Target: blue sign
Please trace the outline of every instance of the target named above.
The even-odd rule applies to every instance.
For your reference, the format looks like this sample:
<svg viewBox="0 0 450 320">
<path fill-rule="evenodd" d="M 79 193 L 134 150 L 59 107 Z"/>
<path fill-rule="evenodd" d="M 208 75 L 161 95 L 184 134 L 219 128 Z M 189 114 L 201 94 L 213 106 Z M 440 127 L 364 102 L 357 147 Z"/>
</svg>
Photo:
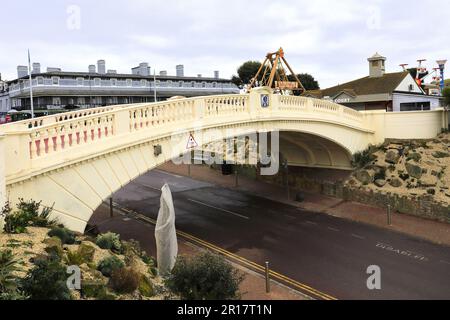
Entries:
<svg viewBox="0 0 450 320">
<path fill-rule="evenodd" d="M 269 96 L 270 95 L 261 95 L 261 106 L 262 108 L 266 108 L 269 107 L 269 101 L 270 103 Z"/>
</svg>

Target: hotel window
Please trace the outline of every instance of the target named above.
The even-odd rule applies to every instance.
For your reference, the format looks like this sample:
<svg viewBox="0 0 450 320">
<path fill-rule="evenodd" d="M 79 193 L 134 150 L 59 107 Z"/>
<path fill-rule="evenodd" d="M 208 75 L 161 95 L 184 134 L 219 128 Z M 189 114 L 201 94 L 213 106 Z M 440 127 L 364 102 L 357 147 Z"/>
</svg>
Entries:
<svg viewBox="0 0 450 320">
<path fill-rule="evenodd" d="M 60 97 L 53 97 L 53 105 L 61 105 L 61 101 Z"/>
<path fill-rule="evenodd" d="M 132 86 L 132 80 L 130 79 L 126 79 L 126 85 L 128 86 Z"/>
<path fill-rule="evenodd" d="M 55 85 L 59 85 L 59 79 L 60 81 L 59 77 L 52 77 L 52 84 Z"/>
<path fill-rule="evenodd" d="M 101 86 L 101 79 L 99 78 L 95 78 L 94 81 L 94 86 Z"/>
<path fill-rule="evenodd" d="M 44 83 L 44 78 L 42 77 L 37 77 L 37 84 L 39 85 L 43 85 Z"/>
<path fill-rule="evenodd" d="M 179 87 L 183 87 L 183 81 L 179 81 L 178 85 L 179 83 Z"/>
<path fill-rule="evenodd" d="M 77 98 L 77 104 L 82 105 L 86 104 L 85 103 L 85 98 L 84 97 L 81 97 Z"/>
<path fill-rule="evenodd" d="M 170 80 L 168 80 L 167 83 L 170 88 L 172 85 L 172 81 Z"/>
<path fill-rule="evenodd" d="M 216 88 L 217 87 L 217 83 L 215 82 L 213 82 L 212 85 L 213 88 Z"/>
<path fill-rule="evenodd" d="M 155 81 L 156 86 L 160 86 L 160 80 L 156 80 L 156 83 Z"/>
<path fill-rule="evenodd" d="M 111 85 L 113 86 L 117 86 L 117 79 L 111 79 Z"/>
<path fill-rule="evenodd" d="M 141 86 L 146 87 L 147 85 L 147 80 L 141 80 Z"/>
<path fill-rule="evenodd" d="M 193 80 L 191 83 L 191 87 L 195 88 L 193 87 L 195 87 L 195 82 Z"/>
<path fill-rule="evenodd" d="M 84 78 L 77 78 L 77 86 L 83 86 L 84 82 Z"/>
<path fill-rule="evenodd" d="M 206 82 L 202 82 L 202 88 L 206 88 Z"/>
</svg>

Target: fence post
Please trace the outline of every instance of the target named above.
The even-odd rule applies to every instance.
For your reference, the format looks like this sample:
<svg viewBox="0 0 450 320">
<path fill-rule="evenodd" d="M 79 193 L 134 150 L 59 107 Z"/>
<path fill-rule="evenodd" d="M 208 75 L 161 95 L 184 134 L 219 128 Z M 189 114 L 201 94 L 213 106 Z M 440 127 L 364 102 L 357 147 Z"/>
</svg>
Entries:
<svg viewBox="0 0 450 320">
<path fill-rule="evenodd" d="M 266 288 L 266 293 L 270 293 L 270 278 L 269 267 L 269 263 L 267 260 L 265 263 L 265 272 Z"/>
</svg>

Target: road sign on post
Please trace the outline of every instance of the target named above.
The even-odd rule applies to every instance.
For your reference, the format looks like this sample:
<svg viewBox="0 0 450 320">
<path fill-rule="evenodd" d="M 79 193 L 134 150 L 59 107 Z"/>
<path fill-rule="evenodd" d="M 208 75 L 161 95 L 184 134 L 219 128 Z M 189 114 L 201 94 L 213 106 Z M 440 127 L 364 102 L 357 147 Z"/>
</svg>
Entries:
<svg viewBox="0 0 450 320">
<path fill-rule="evenodd" d="M 195 140 L 194 136 L 191 133 L 190 136 L 189 136 L 187 144 L 186 149 L 192 149 L 198 147 L 198 145 L 196 141 Z"/>
</svg>

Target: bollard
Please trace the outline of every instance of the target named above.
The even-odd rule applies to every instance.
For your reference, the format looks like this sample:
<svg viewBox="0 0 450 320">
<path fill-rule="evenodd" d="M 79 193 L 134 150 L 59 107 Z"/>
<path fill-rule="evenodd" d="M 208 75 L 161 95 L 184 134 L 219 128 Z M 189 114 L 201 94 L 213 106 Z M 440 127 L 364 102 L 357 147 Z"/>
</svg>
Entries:
<svg viewBox="0 0 450 320">
<path fill-rule="evenodd" d="M 391 218 L 391 206 L 392 205 L 388 204 L 387 211 L 387 222 L 390 227 L 392 223 Z"/>
<path fill-rule="evenodd" d="M 269 263 L 267 260 L 265 263 L 265 272 L 266 288 L 266 293 L 270 293 L 270 280 L 269 267 Z"/>
<path fill-rule="evenodd" d="M 110 212 L 110 216 L 112 219 L 113 215 L 113 199 L 111 196 L 109 199 Z"/>
</svg>

